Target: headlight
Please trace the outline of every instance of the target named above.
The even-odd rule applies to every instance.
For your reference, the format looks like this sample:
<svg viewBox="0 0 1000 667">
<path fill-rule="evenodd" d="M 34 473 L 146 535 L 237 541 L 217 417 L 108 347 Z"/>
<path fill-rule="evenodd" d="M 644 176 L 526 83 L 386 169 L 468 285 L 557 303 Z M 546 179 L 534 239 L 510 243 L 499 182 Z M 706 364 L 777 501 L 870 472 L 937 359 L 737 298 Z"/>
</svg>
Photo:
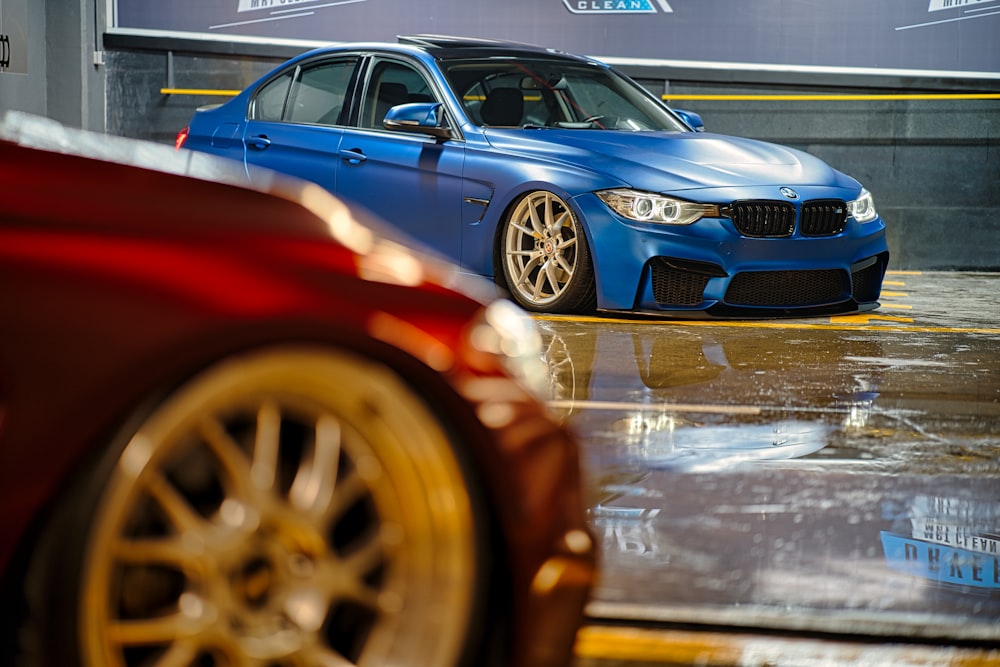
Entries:
<svg viewBox="0 0 1000 667">
<path fill-rule="evenodd" d="M 849 215 L 855 219 L 858 223 L 866 223 L 875 220 L 878 216 L 871 193 L 866 189 L 863 188 L 858 199 L 852 201 L 847 203 L 848 211 Z"/>
<path fill-rule="evenodd" d="M 667 197 L 653 193 L 622 189 L 598 192 L 597 196 L 614 211 L 624 217 L 634 221 L 676 225 L 689 225 L 703 217 L 719 217 L 719 211 L 716 205 L 696 203 Z"/>
<path fill-rule="evenodd" d="M 534 321 L 522 310 L 510 301 L 501 299 L 490 303 L 484 311 L 481 320 L 471 329 L 470 340 L 473 347 L 481 351 L 500 356 L 507 371 L 523 383 L 535 396 L 545 397 L 548 385 L 548 369 L 543 359 L 542 340 Z"/>
</svg>

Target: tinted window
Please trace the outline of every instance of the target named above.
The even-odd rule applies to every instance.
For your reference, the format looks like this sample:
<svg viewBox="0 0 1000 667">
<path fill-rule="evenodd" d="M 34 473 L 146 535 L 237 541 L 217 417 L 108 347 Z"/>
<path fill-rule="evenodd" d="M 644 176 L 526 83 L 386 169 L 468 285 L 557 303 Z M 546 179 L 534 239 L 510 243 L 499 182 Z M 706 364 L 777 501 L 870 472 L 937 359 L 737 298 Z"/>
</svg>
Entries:
<svg viewBox="0 0 1000 667">
<path fill-rule="evenodd" d="M 250 116 L 255 119 L 265 121 L 280 121 L 282 117 L 284 108 L 292 78 L 292 72 L 286 72 L 265 84 L 259 91 L 254 99 Z"/>
<path fill-rule="evenodd" d="M 424 76 L 413 67 L 394 61 L 380 61 L 375 64 L 363 98 L 361 115 L 359 123 L 361 127 L 383 129 L 382 121 L 388 109 L 396 105 L 414 102 L 423 102 L 438 101 Z"/>
<path fill-rule="evenodd" d="M 446 68 L 445 73 L 472 121 L 482 125 L 510 125 L 509 119 L 520 115 L 517 124 L 580 129 L 653 130 L 687 131 L 660 103 L 631 81 L 611 70 L 602 67 L 564 61 L 563 60 L 503 60 L 457 61 Z M 513 95 L 511 89 L 521 92 L 520 96 Z"/>
<path fill-rule="evenodd" d="M 313 123 L 332 125 L 341 124 L 341 114 L 355 64 L 354 59 L 326 62 L 302 69 L 300 75 L 292 87 L 286 111 L 285 118 L 290 122 Z"/>
<path fill-rule="evenodd" d="M 309 64 L 303 67 L 289 69 L 260 88 L 252 104 L 251 117 L 257 120 L 336 125 L 340 123 L 344 104 L 356 61 L 354 57 Z"/>
</svg>

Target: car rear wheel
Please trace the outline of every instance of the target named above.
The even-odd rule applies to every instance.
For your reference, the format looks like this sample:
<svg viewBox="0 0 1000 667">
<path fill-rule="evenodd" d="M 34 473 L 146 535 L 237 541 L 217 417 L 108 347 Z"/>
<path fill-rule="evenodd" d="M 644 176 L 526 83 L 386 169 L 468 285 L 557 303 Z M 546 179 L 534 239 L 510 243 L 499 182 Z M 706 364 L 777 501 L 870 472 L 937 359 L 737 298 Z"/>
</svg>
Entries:
<svg viewBox="0 0 1000 667">
<path fill-rule="evenodd" d="M 584 312 L 595 308 L 595 279 L 589 249 L 581 226 L 572 211 L 564 201 L 553 193 L 545 191 L 534 191 L 521 198 L 506 219 L 501 241 L 504 278 L 509 290 L 516 301 L 526 309 L 538 312 Z"/>
<path fill-rule="evenodd" d="M 276 349 L 225 361 L 180 388 L 147 415 L 122 450 L 103 463 L 106 472 L 76 510 L 75 523 L 84 526 L 77 548 L 57 541 L 52 553 L 58 567 L 79 556 L 75 606 L 59 610 L 46 577 L 36 577 L 34 598 L 45 600 L 42 617 L 65 612 L 65 623 L 75 623 L 76 661 L 87 667 L 157 665 L 301 667 L 305 665 L 459 665 L 475 625 L 475 611 L 484 604 L 485 521 L 473 521 L 478 504 L 448 435 L 422 400 L 387 367 L 348 354 L 308 349 Z M 58 627 L 51 617 L 38 628 L 43 637 Z"/>
</svg>

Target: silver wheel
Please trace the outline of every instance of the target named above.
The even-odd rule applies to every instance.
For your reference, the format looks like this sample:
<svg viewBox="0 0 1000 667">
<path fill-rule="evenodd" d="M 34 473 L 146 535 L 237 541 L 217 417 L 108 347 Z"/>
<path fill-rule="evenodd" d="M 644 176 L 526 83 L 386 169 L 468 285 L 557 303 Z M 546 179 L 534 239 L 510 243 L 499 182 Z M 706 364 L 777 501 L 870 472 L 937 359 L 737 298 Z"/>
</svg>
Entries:
<svg viewBox="0 0 1000 667">
<path fill-rule="evenodd" d="M 424 404 L 389 369 L 355 357 L 314 350 L 274 350 L 222 363 L 182 388 L 145 420 L 123 451 L 93 510 L 83 565 L 80 625 L 85 666 L 198 665 L 281 667 L 375 665 L 455 665 L 463 647 L 476 593 L 476 549 L 467 484 L 447 436 Z"/>
<path fill-rule="evenodd" d="M 503 264 L 505 279 L 514 298 L 524 307 L 533 310 L 573 311 L 588 305 L 593 298 L 594 279 L 585 237 L 575 216 L 564 201 L 552 193 L 544 191 L 535 191 L 523 197 L 515 207 L 507 221 L 503 236 Z"/>
</svg>

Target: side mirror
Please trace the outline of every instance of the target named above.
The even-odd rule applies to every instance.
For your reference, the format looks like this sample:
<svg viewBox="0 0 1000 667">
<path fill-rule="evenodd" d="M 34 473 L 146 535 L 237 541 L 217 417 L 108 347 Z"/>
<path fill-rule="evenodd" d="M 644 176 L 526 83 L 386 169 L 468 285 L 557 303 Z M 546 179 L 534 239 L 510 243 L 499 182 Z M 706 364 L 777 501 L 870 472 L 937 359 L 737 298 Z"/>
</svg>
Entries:
<svg viewBox="0 0 1000 667">
<path fill-rule="evenodd" d="M 453 135 L 451 131 L 443 122 L 442 104 L 435 102 L 417 102 L 398 105 L 389 109 L 383 121 L 384 128 L 390 130 L 425 134 L 442 139 L 450 139 Z"/>
<path fill-rule="evenodd" d="M 678 109 L 672 109 L 690 128 L 696 132 L 705 132 L 705 125 L 700 115 L 694 112 Z"/>
</svg>

